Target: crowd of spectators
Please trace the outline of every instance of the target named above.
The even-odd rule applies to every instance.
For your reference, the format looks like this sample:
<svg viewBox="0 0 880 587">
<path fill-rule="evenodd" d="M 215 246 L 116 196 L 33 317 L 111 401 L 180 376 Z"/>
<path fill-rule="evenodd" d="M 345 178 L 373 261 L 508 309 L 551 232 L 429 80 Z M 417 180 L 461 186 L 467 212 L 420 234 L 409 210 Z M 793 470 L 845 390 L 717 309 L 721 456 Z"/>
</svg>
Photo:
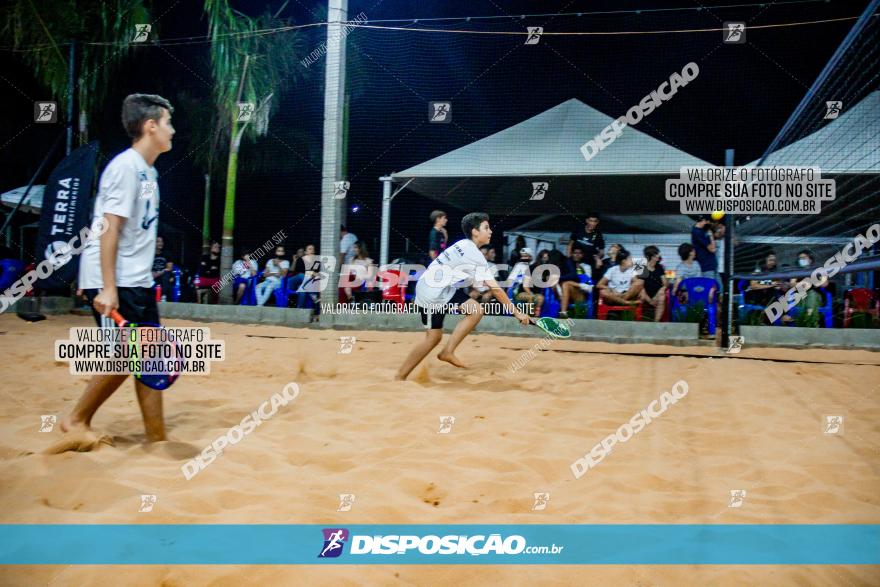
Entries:
<svg viewBox="0 0 880 587">
<path fill-rule="evenodd" d="M 678 249 L 679 260 L 671 271 L 665 268 L 659 247 L 652 245 L 644 247 L 637 264 L 633 254 L 620 243 L 606 244 L 598 213 L 589 213 L 582 226 L 572 232 L 564 252 L 556 249 L 542 249 L 536 254 L 519 235 L 507 265 L 496 266 L 497 251 L 494 245 L 484 245 L 481 250 L 498 283 L 507 283 L 512 301 L 528 305 L 534 315 L 540 316 L 549 297 L 559 300 L 559 317 L 566 318 L 571 310 L 588 303 L 627 308 L 640 307 L 644 319 L 660 321 L 668 318 L 667 307 L 672 296 L 683 305 L 688 301 L 687 288 L 681 285 L 689 278 L 708 278 L 716 283 L 714 303 L 719 303 L 723 285 L 717 244 L 724 236 L 724 224 L 701 215 L 692 226 L 690 242 L 681 243 Z M 252 286 L 254 304 L 263 305 L 274 299 L 279 288 L 285 288 L 289 307 L 317 306 L 321 289 L 321 259 L 314 244 L 308 244 L 289 257 L 283 245 L 278 245 L 269 259 L 257 261 L 248 251 L 243 251 L 232 267 L 234 302 L 240 304 Z M 370 255 L 366 243 L 341 225 L 338 264 L 346 266 L 350 275 L 365 283 L 356 289 L 361 292 L 376 287 L 377 264 Z M 213 241 L 199 263 L 193 282 L 198 303 L 218 303 L 217 284 L 221 280 L 221 246 Z M 794 285 L 793 280 L 755 278 L 743 292 L 745 303 L 765 307 Z M 160 236 L 157 240 L 152 276 L 163 298 L 173 288 L 175 263 L 164 253 L 164 239 Z M 431 226 L 427 241 L 428 257 L 433 260 L 444 251 L 449 241 L 446 212 L 435 210 L 430 215 Z M 558 281 L 534 281 L 535 269 L 542 265 L 558 267 Z M 821 302 L 820 295 L 812 290 L 801 304 L 809 315 L 813 315 Z M 777 269 L 776 255 L 771 250 L 755 270 L 757 274 Z M 343 284 L 339 291 L 339 302 L 357 302 L 357 293 L 352 286 Z M 471 298 L 481 302 L 490 302 L 493 295 L 484 287 L 471 287 Z M 805 250 L 797 255 L 800 267 L 814 266 L 815 260 L 811 251 Z"/>
</svg>

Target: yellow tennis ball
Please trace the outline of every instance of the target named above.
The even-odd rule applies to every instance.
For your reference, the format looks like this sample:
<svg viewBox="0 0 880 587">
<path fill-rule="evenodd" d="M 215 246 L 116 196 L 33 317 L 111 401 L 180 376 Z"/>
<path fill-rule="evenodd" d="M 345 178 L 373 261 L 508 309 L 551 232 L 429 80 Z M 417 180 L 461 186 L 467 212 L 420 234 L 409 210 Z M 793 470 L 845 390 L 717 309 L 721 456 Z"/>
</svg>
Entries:
<svg viewBox="0 0 880 587">
<path fill-rule="evenodd" d="M 725 215 L 726 214 L 722 211 L 713 211 L 711 215 L 711 218 L 716 221 L 720 221 Z"/>
</svg>

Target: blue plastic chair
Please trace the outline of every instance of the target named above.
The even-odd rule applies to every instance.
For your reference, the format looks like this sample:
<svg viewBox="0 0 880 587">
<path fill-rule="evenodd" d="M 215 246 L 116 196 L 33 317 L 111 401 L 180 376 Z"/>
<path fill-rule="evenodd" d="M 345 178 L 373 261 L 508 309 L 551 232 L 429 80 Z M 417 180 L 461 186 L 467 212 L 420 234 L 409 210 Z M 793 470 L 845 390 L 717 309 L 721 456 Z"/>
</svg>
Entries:
<svg viewBox="0 0 880 587">
<path fill-rule="evenodd" d="M 256 287 L 262 275 L 262 271 L 259 271 L 257 274 L 246 279 L 248 283 L 239 305 L 245 305 L 256 306 L 257 299 L 256 296 Z M 240 280 L 241 278 L 236 278 Z"/>
<path fill-rule="evenodd" d="M 182 277 L 181 270 L 175 265 L 172 272 L 174 276 L 174 283 L 172 289 L 172 302 L 179 302 L 182 296 Z"/>
<path fill-rule="evenodd" d="M 712 278 L 695 277 L 683 280 L 679 286 L 679 290 L 685 290 L 689 296 L 686 304 L 681 304 L 676 296 L 671 296 L 671 321 L 678 322 L 682 318 L 682 314 L 690 307 L 694 307 L 698 304 L 702 304 L 708 319 L 708 329 L 710 334 L 715 334 L 717 319 L 717 299 L 718 283 Z M 710 296 L 713 289 L 716 293 L 710 302 Z"/>
<path fill-rule="evenodd" d="M 561 303 L 557 295 L 554 287 L 550 287 L 541 290 L 544 296 L 544 302 L 541 311 L 541 317 L 557 318 L 559 314 L 561 306 Z"/>
<path fill-rule="evenodd" d="M 289 278 L 286 274 L 285 277 L 281 279 L 281 284 L 273 292 L 276 304 L 277 307 L 288 308 L 289 294 L 287 284 Z"/>
<path fill-rule="evenodd" d="M 4 291 L 10 287 L 19 279 L 23 272 L 24 268 L 24 264 L 22 261 L 15 259 L 2 259 L 0 262 L 0 292 Z"/>
<path fill-rule="evenodd" d="M 586 305 L 587 310 L 586 319 L 593 319 L 593 289 L 587 294 Z M 591 277 L 584 274 L 579 275 L 579 279 L 582 284 L 587 283 L 585 284 L 594 285 Z"/>
</svg>

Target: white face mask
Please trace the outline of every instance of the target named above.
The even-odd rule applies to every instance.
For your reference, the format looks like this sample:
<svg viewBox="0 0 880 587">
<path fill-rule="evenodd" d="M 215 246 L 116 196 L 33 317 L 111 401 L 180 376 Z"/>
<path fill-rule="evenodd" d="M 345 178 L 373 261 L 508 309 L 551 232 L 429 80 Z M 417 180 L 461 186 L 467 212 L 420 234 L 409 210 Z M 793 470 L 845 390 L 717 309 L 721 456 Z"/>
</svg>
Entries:
<svg viewBox="0 0 880 587">
<path fill-rule="evenodd" d="M 808 267 L 810 264 L 809 260 L 807 259 L 798 258 L 798 262 L 801 267 Z"/>
</svg>

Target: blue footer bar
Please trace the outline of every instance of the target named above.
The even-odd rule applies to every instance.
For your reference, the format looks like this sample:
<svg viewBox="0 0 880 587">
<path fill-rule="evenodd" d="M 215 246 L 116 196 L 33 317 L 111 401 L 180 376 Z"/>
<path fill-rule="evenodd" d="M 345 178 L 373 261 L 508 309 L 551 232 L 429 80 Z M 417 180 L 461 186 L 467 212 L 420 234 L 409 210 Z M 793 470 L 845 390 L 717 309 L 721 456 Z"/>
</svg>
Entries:
<svg viewBox="0 0 880 587">
<path fill-rule="evenodd" d="M 880 525 L 428 525 L 94 525 L 33 525 L 0 525 L 0 564 L 557 564 L 880 564 Z"/>
</svg>

